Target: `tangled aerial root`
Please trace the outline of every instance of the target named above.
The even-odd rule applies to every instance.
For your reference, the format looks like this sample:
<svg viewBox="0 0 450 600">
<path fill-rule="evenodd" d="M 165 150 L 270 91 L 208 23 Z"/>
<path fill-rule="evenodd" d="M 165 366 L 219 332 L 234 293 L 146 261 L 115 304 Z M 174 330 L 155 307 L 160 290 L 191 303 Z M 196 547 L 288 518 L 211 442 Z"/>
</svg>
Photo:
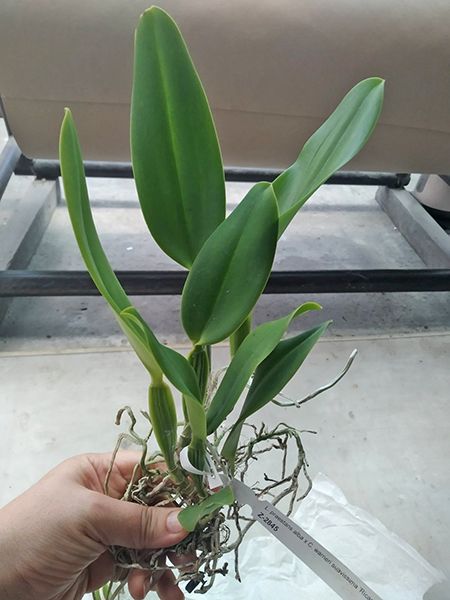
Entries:
<svg viewBox="0 0 450 600">
<path fill-rule="evenodd" d="M 153 550 L 138 550 L 120 547 L 110 547 L 116 566 L 122 570 L 143 569 L 155 572 L 168 568 L 180 568 L 177 582 L 188 581 L 186 588 L 188 592 L 206 593 L 213 585 L 217 574 L 225 575 L 228 571 L 228 563 L 218 564 L 224 555 L 233 551 L 235 576 L 240 582 L 239 565 L 239 548 L 246 534 L 255 521 L 249 514 L 248 509 L 235 501 L 232 505 L 205 518 L 183 541 L 169 548 Z M 259 429 L 253 425 L 246 424 L 254 435 L 244 444 L 238 447 L 235 462 L 235 476 L 250 486 L 259 499 L 267 499 L 275 506 L 285 498 L 289 500 L 287 515 L 292 513 L 295 502 L 305 498 L 313 485 L 307 471 L 308 465 L 301 439 L 300 433 L 316 433 L 311 431 L 299 431 L 283 422 L 270 430 L 263 423 Z M 123 413 L 127 412 L 130 419 L 129 431 L 119 436 L 105 481 L 105 493 L 108 494 L 108 484 L 118 450 L 125 439 L 142 447 L 141 460 L 136 466 L 122 500 L 150 506 L 162 506 L 169 505 L 183 508 L 199 502 L 197 492 L 187 477 L 184 483 L 175 483 L 168 472 L 164 470 L 164 460 L 159 451 L 149 456 L 147 444 L 152 434 L 152 428 L 145 439 L 135 432 L 136 419 L 130 407 L 126 406 L 117 414 L 116 425 L 120 424 Z M 280 476 L 263 474 L 264 483 L 248 484 L 252 477 L 251 468 L 261 455 L 274 451 L 280 451 Z M 333 380 L 302 399 L 296 400 L 282 393 L 271 401 L 279 406 L 292 406 L 299 407 L 337 384 L 348 371 L 354 360 L 357 351 L 353 350 L 343 370 Z M 216 468 L 231 478 L 230 464 L 218 453 L 219 445 L 227 430 L 219 435 L 215 432 L 213 444 L 206 442 L 210 455 Z M 122 577 L 117 585 L 113 582 L 101 590 L 94 593 L 94 600 L 116 600 L 127 583 L 128 576 Z M 219 384 L 220 375 L 228 369 L 225 367 L 210 375 L 207 388 L 205 406 L 209 405 Z M 174 554 L 184 557 L 182 568 L 166 564 L 166 558 Z M 306 490 L 299 496 L 300 480 L 302 474 L 306 481 Z M 190 442 L 184 431 L 180 438 L 182 446 Z M 141 410 L 142 415 L 151 423 L 149 415 Z M 142 474 L 138 479 L 139 468 Z"/>
<path fill-rule="evenodd" d="M 123 569 L 143 569 L 155 572 L 169 568 L 174 569 L 179 568 L 166 563 L 166 558 L 174 553 L 185 558 L 183 566 L 178 575 L 177 582 L 189 581 L 187 588 L 189 592 L 196 588 L 196 593 L 205 593 L 213 586 L 217 574 L 224 575 L 228 573 L 228 562 L 221 562 L 224 555 L 234 551 L 234 567 L 236 579 L 240 580 L 239 567 L 239 548 L 246 534 L 255 521 L 243 506 L 234 501 L 232 505 L 215 513 L 202 522 L 181 542 L 169 548 L 150 550 L 139 550 L 115 546 L 111 548 L 116 566 Z M 246 483 L 250 479 L 251 467 L 261 455 L 274 451 L 280 452 L 280 476 L 264 474 L 262 483 L 256 482 L 251 486 L 258 498 L 265 498 L 275 505 L 285 498 L 289 499 L 288 515 L 292 513 L 295 501 L 304 498 L 311 489 L 312 483 L 307 471 L 307 462 L 299 431 L 282 422 L 270 431 L 263 423 L 259 429 L 250 424 L 251 438 L 236 451 L 235 476 Z M 150 506 L 174 506 L 182 508 L 197 503 L 199 499 L 193 485 L 175 483 L 164 469 L 163 460 L 159 453 L 148 456 L 147 444 L 152 432 L 144 439 L 135 432 L 136 419 L 131 409 L 127 406 L 118 413 L 116 424 L 120 423 L 122 415 L 126 411 L 131 421 L 128 432 L 120 435 L 114 451 L 105 483 L 105 493 L 108 493 L 109 478 L 122 440 L 127 439 L 142 447 L 142 457 L 124 494 L 123 500 Z M 218 436 L 214 445 L 210 446 L 211 454 L 217 468 L 225 473 L 229 472 L 229 466 L 215 450 L 220 441 Z M 306 489 L 299 497 L 300 479 L 302 475 L 306 481 Z M 120 588 L 115 588 L 105 600 L 115 599 Z M 122 590 L 127 580 L 118 585 Z M 137 478 L 140 466 L 142 475 Z M 293 456 L 288 460 L 289 452 Z M 288 468 L 288 462 L 294 467 Z"/>
</svg>

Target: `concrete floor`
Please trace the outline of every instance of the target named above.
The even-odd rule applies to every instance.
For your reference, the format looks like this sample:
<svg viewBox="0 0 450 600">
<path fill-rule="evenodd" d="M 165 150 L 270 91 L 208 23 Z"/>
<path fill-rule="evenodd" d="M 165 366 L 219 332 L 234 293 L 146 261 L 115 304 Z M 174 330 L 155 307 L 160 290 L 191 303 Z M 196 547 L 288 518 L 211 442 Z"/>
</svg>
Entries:
<svg viewBox="0 0 450 600">
<path fill-rule="evenodd" d="M 412 545 L 433 565 L 450 577 L 448 456 L 450 452 L 448 432 L 448 374 L 450 334 L 421 336 L 400 336 L 381 339 L 377 336 L 358 340 L 359 357 L 351 371 L 339 386 L 306 405 L 300 411 L 269 406 L 259 416 L 270 426 L 283 421 L 318 433 L 303 435 L 312 477 L 322 471 L 342 488 L 350 501 L 375 515 L 389 528 Z M 0 377 L 3 393 L 0 414 L 3 430 L 0 446 L 2 477 L 0 506 L 14 497 L 65 457 L 87 451 L 109 451 L 114 445 L 118 430 L 113 423 L 116 411 L 124 404 L 130 404 L 136 412 L 145 407 L 148 378 L 134 354 L 126 349 L 117 348 L 106 351 L 62 351 L 45 354 L 36 352 L 4 353 L 0 361 Z M 355 344 L 354 340 L 343 339 L 320 342 L 287 391 L 299 398 L 331 378 L 339 371 Z M 448 600 L 448 581 L 434 587 L 425 597 L 429 600 Z M 226 364 L 228 353 L 226 348 L 217 348 L 214 357 L 215 367 Z M 272 457 L 260 467 L 271 474 L 280 467 Z M 263 534 L 255 528 L 253 534 Z"/>
<path fill-rule="evenodd" d="M 350 502 L 370 511 L 450 578 L 450 495 L 448 422 L 450 415 L 448 384 L 450 336 L 449 293 L 325 295 L 307 297 L 324 305 L 323 312 L 295 321 L 291 333 L 331 317 L 335 322 L 286 391 L 299 398 L 336 375 L 355 346 L 360 352 L 354 367 L 340 385 L 297 411 L 269 406 L 260 417 L 273 426 L 283 420 L 318 432 L 304 437 L 312 475 L 323 471 L 341 487 Z M 0 442 L 1 469 L 0 506 L 15 496 L 66 456 L 85 451 L 106 451 L 112 449 L 119 429 L 113 425 L 116 409 L 125 404 L 145 409 L 147 376 L 126 343 L 102 298 L 14 299 L 0 330 L 0 421 L 3 427 Z M 278 269 L 377 268 L 420 268 L 424 266 L 373 199 L 375 189 L 350 187 L 323 187 L 303 209 L 280 242 L 275 264 Z M 139 211 L 132 181 L 89 181 L 96 222 L 108 256 L 116 269 L 140 269 L 177 268 L 151 241 Z M 83 269 L 68 221 L 64 203 L 57 210 L 29 268 L 42 269 Z M 187 351 L 186 340 L 179 324 L 179 298 L 135 298 L 136 304 L 161 340 Z M 255 312 L 256 324 L 286 314 L 306 299 L 298 295 L 262 297 Z M 31 180 L 17 177 L 12 179 L 1 206 L 4 221 Z M 449 600 L 449 581 L 436 586 L 425 596 L 426 600 Z M 249 186 L 233 184 L 227 187 L 230 210 Z M 226 364 L 227 348 L 215 348 L 214 365 Z"/>
</svg>

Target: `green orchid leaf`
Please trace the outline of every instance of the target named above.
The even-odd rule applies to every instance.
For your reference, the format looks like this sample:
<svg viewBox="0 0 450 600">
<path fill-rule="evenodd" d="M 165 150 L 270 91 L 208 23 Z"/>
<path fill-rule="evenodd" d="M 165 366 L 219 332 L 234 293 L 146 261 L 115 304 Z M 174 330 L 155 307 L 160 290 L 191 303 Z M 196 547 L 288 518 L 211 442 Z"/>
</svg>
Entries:
<svg viewBox="0 0 450 600">
<path fill-rule="evenodd" d="M 241 433 L 243 425 L 243 421 L 238 421 L 229 433 L 224 445 L 221 451 L 222 456 L 226 458 L 230 465 L 232 473 L 234 474 L 236 454 L 238 447 Z"/>
<path fill-rule="evenodd" d="M 152 235 L 163 251 L 186 268 L 190 268 L 203 244 L 225 217 L 225 192 L 223 166 L 215 128 L 206 96 L 179 29 L 169 15 L 157 7 L 151 7 L 141 16 L 135 38 L 134 74 L 131 113 L 131 145 L 133 169 L 139 198 L 144 216 Z"/>
<path fill-rule="evenodd" d="M 226 457 L 233 467 L 241 429 L 244 422 L 247 418 L 267 404 L 282 390 L 299 369 L 312 349 L 331 321 L 328 321 L 303 333 L 278 343 L 275 348 L 257 368 L 251 385 L 238 419 L 230 433 L 222 449 L 222 455 Z"/>
<path fill-rule="evenodd" d="M 226 220 L 213 233 L 200 251 L 187 279 L 182 295 L 181 312 L 183 327 L 195 345 L 214 344 L 226 338 L 238 328 L 251 312 L 266 285 L 271 269 L 276 248 L 278 225 L 278 214 L 277 203 L 270 183 L 259 183 L 254 186 Z"/>
<path fill-rule="evenodd" d="M 140 328 L 145 338 L 148 345 L 164 373 L 171 383 L 183 394 L 189 395 L 197 399 L 200 403 L 201 397 L 195 372 L 184 356 L 160 343 L 146 323 L 142 318 L 135 307 L 131 306 L 120 313 L 120 316 L 128 322 L 134 323 L 136 327 Z"/>
<path fill-rule="evenodd" d="M 160 381 L 162 378 L 162 371 L 149 346 L 147 338 L 141 327 L 136 324 L 136 323 L 120 314 L 115 314 L 117 320 L 120 326 L 138 357 L 151 376 L 153 381 Z"/>
<path fill-rule="evenodd" d="M 188 414 L 188 418 L 191 429 L 192 435 L 200 440 L 204 441 L 207 437 L 206 428 L 206 413 L 203 405 L 191 396 L 183 396 Z"/>
<path fill-rule="evenodd" d="M 249 333 L 237 350 L 207 411 L 207 428 L 208 434 L 213 433 L 230 413 L 233 409 L 255 369 L 275 348 L 280 341 L 291 321 L 298 316 L 313 310 L 322 309 L 317 303 L 306 303 L 288 315 L 275 321 L 265 323 L 259 326 Z"/>
<path fill-rule="evenodd" d="M 135 307 L 131 306 L 120 313 L 120 317 L 128 323 L 132 323 L 135 327 L 140 329 L 146 341 L 146 343 L 151 350 L 162 370 L 171 383 L 183 394 L 191 396 L 201 402 L 201 396 L 195 372 L 184 356 L 172 349 L 161 344 L 146 323 L 142 318 Z"/>
<path fill-rule="evenodd" d="M 161 381 L 162 371 L 175 387 L 198 403 L 202 403 L 195 372 L 183 356 L 159 343 L 153 333 L 137 311 L 131 304 L 109 263 L 101 245 L 92 217 L 80 147 L 74 122 L 70 111 L 66 111 L 61 131 L 60 143 L 61 169 L 69 212 L 76 238 L 83 258 L 94 282 L 113 310 L 119 323 L 142 362 L 156 381 Z M 203 409 L 191 408 L 195 412 L 199 433 L 204 435 L 206 427 L 206 418 Z"/>
<path fill-rule="evenodd" d="M 328 321 L 309 330 L 291 338 L 281 341 L 262 363 L 257 368 L 251 385 L 242 409 L 239 419 L 243 421 L 273 399 L 285 386 L 295 374 L 301 366 L 314 346 L 332 321 Z"/>
<path fill-rule="evenodd" d="M 208 516 L 226 505 L 231 505 L 234 500 L 234 495 L 230 487 L 224 487 L 211 495 L 198 504 L 184 508 L 180 513 L 178 517 L 179 521 L 183 528 L 189 531 L 194 531 L 197 524 L 201 519 Z"/>
<path fill-rule="evenodd" d="M 202 439 L 206 439 L 206 416 L 195 372 L 184 356 L 160 343 L 151 330 L 134 307 L 130 306 L 120 313 L 120 317 L 129 328 L 139 333 L 145 346 L 149 348 L 156 362 L 169 381 L 184 395 L 191 427 L 193 434 Z"/>
<path fill-rule="evenodd" d="M 353 158 L 364 146 L 374 130 L 382 109 L 384 90 L 384 80 L 377 78 L 368 78 L 357 84 L 346 96 L 328 119 L 312 136 L 306 143 L 295 163 L 277 178 L 272 185 L 278 200 L 280 213 L 279 236 L 282 234 L 297 212 L 311 195 L 333 174 Z"/>
<path fill-rule="evenodd" d="M 110 306 L 124 332 L 138 356 L 153 378 L 157 380 L 161 378 L 162 373 L 152 353 L 142 332 L 142 328 L 137 328 L 126 322 L 121 317 L 121 312 L 131 308 L 131 303 L 116 276 L 102 248 L 93 219 L 87 189 L 85 174 L 79 141 L 74 121 L 70 110 L 66 109 L 60 136 L 60 151 L 61 171 L 69 214 L 76 239 L 86 266 L 95 284 Z"/>
<path fill-rule="evenodd" d="M 70 110 L 66 108 L 60 135 L 60 155 L 61 171 L 68 209 L 75 236 L 83 258 L 94 283 L 116 313 L 131 305 L 129 300 L 110 265 L 101 245 L 94 223 L 91 212 L 79 140 L 73 118 Z"/>
</svg>

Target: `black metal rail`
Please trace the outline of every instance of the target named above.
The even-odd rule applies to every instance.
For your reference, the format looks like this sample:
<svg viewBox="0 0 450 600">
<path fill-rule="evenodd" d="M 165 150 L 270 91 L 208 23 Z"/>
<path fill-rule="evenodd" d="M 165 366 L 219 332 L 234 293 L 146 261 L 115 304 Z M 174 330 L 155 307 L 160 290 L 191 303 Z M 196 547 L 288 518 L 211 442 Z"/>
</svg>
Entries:
<svg viewBox="0 0 450 600">
<path fill-rule="evenodd" d="M 347 172 L 343 171 L 335 174 L 325 183 L 330 184 L 366 185 L 377 186 L 386 186 L 390 188 L 402 188 L 410 182 L 410 174 L 404 174 L 359 172 Z M 60 175 L 60 161 L 39 159 L 31 160 L 22 156 L 14 172 L 18 175 L 32 175 L 40 179 L 56 180 Z M 133 178 L 131 163 L 85 161 L 84 165 L 87 177 L 106 178 Z M 225 180 L 230 181 L 244 182 L 273 181 L 283 171 L 271 169 L 239 168 L 226 167 L 225 172 Z"/>
<path fill-rule="evenodd" d="M 433 269 L 403 270 L 341 270 L 311 271 L 279 271 L 272 272 L 264 293 L 269 294 L 287 294 L 360 293 L 446 291 L 450 291 L 450 269 Z M 0 297 L 94 296 L 99 294 L 88 273 L 83 271 L 2 271 L 0 275 Z M 153 295 L 181 295 L 187 272 L 179 270 L 169 271 L 118 271 L 117 275 L 127 293 L 132 296 Z"/>
</svg>

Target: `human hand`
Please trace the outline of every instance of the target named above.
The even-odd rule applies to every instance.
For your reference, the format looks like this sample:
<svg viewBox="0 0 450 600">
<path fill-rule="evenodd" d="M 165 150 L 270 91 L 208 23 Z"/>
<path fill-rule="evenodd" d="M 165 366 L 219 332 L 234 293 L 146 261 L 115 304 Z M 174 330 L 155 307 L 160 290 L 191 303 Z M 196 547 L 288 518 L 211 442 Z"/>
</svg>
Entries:
<svg viewBox="0 0 450 600">
<path fill-rule="evenodd" d="M 5 600 L 79 600 L 84 594 L 97 589 L 115 577 L 115 570 L 112 555 L 107 548 L 112 545 L 141 549 L 168 547 L 181 541 L 187 534 L 178 522 L 179 509 L 146 507 L 137 504 L 120 501 L 133 470 L 140 457 L 140 453 L 123 451 L 118 453 L 109 482 L 109 497 L 103 494 L 103 485 L 110 462 L 111 454 L 85 454 L 67 460 L 58 466 L 23 494 L 0 510 L 0 599 Z M 171 570 L 164 570 L 156 583 L 148 571 L 133 570 L 128 581 L 129 592 L 135 600 L 142 600 L 153 585 L 162 600 L 182 600 L 183 594 L 174 583 L 175 578 Z"/>
</svg>

